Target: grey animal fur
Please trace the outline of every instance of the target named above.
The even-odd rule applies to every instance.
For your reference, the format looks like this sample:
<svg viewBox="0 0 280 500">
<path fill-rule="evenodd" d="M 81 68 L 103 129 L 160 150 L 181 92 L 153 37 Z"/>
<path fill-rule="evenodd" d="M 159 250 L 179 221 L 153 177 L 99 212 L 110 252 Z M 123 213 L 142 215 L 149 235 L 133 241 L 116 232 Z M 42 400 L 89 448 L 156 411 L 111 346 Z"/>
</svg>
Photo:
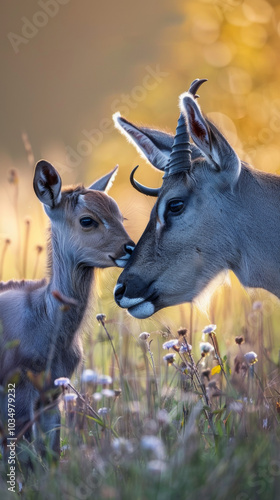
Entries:
<svg viewBox="0 0 280 500">
<path fill-rule="evenodd" d="M 34 189 L 50 219 L 50 236 L 48 248 L 48 278 L 38 281 L 11 281 L 7 283 L 0 283 L 0 384 L 6 387 L 11 377 L 16 375 L 15 404 L 16 436 L 33 419 L 34 411 L 42 405 L 39 393 L 27 376 L 27 370 L 35 374 L 50 369 L 50 378 L 46 383 L 45 389 L 52 387 L 55 379 L 61 377 L 70 377 L 81 361 L 83 353 L 81 339 L 82 323 L 89 305 L 89 299 L 94 277 L 94 267 L 124 266 L 134 247 L 122 224 L 123 219 L 116 202 L 103 191 L 107 190 L 116 172 L 116 168 L 111 172 L 97 181 L 88 190 L 81 186 L 62 190 L 60 176 L 51 164 L 42 160 L 37 164 L 34 177 Z M 60 414 L 57 405 L 52 409 L 43 413 L 38 424 L 47 437 L 55 456 L 59 456 L 60 428 Z M 57 291 L 67 297 L 73 299 L 74 304 L 67 311 L 61 312 L 61 304 L 52 294 Z M 81 228 L 80 217 L 90 217 L 98 222 L 98 227 Z M 7 397 L 2 402 L 2 421 L 7 421 Z M 28 441 L 32 439 L 31 426 L 24 434 Z M 6 345 L 12 341 L 19 341 L 12 348 Z"/>
<path fill-rule="evenodd" d="M 115 299 L 118 305 L 128 309 L 129 313 L 138 318 L 144 318 L 165 307 L 193 301 L 221 271 L 232 270 L 244 286 L 264 288 L 280 298 L 280 180 L 278 176 L 258 171 L 241 161 L 233 149 L 215 125 L 202 115 L 195 97 L 187 92 L 180 97 L 180 107 L 193 142 L 191 146 L 192 158 L 190 170 L 164 177 L 157 201 L 151 213 L 150 220 L 115 288 Z M 147 128 L 138 127 L 116 114 L 114 118 L 116 126 L 152 165 L 161 170 L 166 170 L 173 142 L 173 136 Z M 175 200 L 179 201 L 183 209 L 177 213 L 171 211 Z"/>
</svg>

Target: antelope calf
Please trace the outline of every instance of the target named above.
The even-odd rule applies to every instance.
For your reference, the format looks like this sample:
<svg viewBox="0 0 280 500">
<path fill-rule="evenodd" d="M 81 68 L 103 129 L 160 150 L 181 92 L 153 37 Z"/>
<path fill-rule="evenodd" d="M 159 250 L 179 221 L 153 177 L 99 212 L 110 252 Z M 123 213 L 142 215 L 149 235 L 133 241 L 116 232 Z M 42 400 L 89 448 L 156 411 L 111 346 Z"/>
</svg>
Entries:
<svg viewBox="0 0 280 500">
<path fill-rule="evenodd" d="M 156 168 L 164 172 L 161 189 L 150 189 L 140 184 L 134 178 L 135 168 L 130 177 L 134 187 L 144 194 L 158 197 L 157 201 L 151 213 L 150 220 L 115 288 L 115 299 L 118 305 L 129 310 L 130 314 L 138 318 L 146 318 L 162 308 L 194 300 L 218 273 L 225 270 L 232 270 L 244 286 L 264 288 L 280 298 L 280 180 L 278 176 L 258 171 L 241 161 L 234 150 L 213 123 L 203 116 L 197 101 L 197 90 L 205 80 L 195 80 L 188 91 L 180 96 L 181 115 L 179 119 L 175 137 L 159 131 L 134 125 L 118 114 L 114 116 L 116 126 Z M 190 134 L 194 144 L 190 144 Z"/>
<path fill-rule="evenodd" d="M 16 436 L 20 433 L 32 419 L 34 412 L 40 405 L 39 393 L 27 376 L 27 371 L 38 373 L 48 369 L 50 376 L 48 383 L 51 388 L 55 379 L 61 377 L 70 377 L 82 359 L 81 328 L 82 322 L 89 305 L 89 298 L 94 276 L 94 268 L 104 268 L 114 266 L 124 267 L 134 247 L 123 226 L 123 218 L 115 201 L 106 194 L 117 168 L 91 185 L 88 189 L 81 186 L 61 190 L 61 177 L 51 164 L 43 160 L 36 164 L 34 179 L 34 190 L 50 220 L 50 236 L 48 248 L 48 261 L 49 277 L 41 281 L 11 282 L 0 284 L 0 384 L 5 386 L 9 381 L 13 373 L 17 371 L 15 389 L 15 406 Z M 42 430 L 49 435 L 50 445 L 57 455 L 59 451 L 59 440 L 60 415 L 57 407 L 43 413 L 40 423 Z M 62 313 L 60 304 L 57 299 L 59 295 L 68 297 L 73 305 Z M 25 437 L 31 441 L 31 427 L 25 431 Z M 10 341 L 18 341 L 18 345 L 9 347 Z M 4 413 L 7 412 L 7 402 L 4 402 Z M 7 419 L 7 414 L 1 417 Z"/>
</svg>

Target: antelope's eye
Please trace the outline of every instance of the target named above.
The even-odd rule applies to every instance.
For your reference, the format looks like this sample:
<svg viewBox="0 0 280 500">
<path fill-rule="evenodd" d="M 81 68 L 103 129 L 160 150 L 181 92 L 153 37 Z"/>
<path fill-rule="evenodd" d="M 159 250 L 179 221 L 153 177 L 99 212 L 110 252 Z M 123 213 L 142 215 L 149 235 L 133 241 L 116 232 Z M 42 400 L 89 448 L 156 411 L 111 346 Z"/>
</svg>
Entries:
<svg viewBox="0 0 280 500">
<path fill-rule="evenodd" d="M 90 217 L 82 217 L 80 220 L 80 224 L 83 228 L 98 227 L 98 222 L 97 222 L 93 219 Z"/>
<path fill-rule="evenodd" d="M 180 214 L 183 209 L 185 204 L 183 200 L 177 199 L 172 199 L 174 200 L 169 201 L 167 205 L 167 210 L 175 214 Z"/>
</svg>

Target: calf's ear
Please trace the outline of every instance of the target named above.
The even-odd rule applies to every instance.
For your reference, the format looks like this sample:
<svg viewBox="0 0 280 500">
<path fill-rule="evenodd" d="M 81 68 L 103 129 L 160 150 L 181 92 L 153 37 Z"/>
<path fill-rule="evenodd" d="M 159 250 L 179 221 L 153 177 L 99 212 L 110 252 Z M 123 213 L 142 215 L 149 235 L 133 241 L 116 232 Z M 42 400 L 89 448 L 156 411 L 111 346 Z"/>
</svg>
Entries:
<svg viewBox="0 0 280 500">
<path fill-rule="evenodd" d="M 59 204 L 61 199 L 61 184 L 62 186 L 61 178 L 57 171 L 50 163 L 45 160 L 40 160 L 36 165 L 34 175 L 33 184 L 34 190 L 39 200 L 46 206 L 52 209 L 56 208 Z"/>
</svg>

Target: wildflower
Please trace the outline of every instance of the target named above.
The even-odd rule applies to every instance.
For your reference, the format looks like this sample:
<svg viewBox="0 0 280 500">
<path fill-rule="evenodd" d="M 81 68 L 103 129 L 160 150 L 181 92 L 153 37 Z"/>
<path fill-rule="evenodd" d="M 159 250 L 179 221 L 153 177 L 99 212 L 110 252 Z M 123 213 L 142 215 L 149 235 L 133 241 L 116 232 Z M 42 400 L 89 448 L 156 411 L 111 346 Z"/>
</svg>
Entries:
<svg viewBox="0 0 280 500">
<path fill-rule="evenodd" d="M 148 452 L 157 459 L 159 460 L 164 459 L 165 455 L 165 452 L 164 445 L 161 439 L 155 436 L 149 435 L 144 435 L 141 439 L 140 445 L 143 450 Z"/>
<path fill-rule="evenodd" d="M 160 411 L 159 409 L 156 416 L 158 421 L 160 425 L 165 426 L 163 425 L 168 425 L 171 421 L 170 415 L 169 414 L 165 409 L 161 409 Z"/>
<path fill-rule="evenodd" d="M 75 400 L 79 397 L 76 394 L 72 393 L 68 393 L 64 395 L 63 398 L 65 402 L 72 402 L 77 401 Z"/>
<path fill-rule="evenodd" d="M 216 329 L 217 328 L 215 324 L 211 324 L 207 326 L 201 331 L 205 334 L 207 334 L 214 333 Z"/>
<path fill-rule="evenodd" d="M 187 334 L 188 330 L 186 328 L 180 327 L 177 331 L 178 335 L 181 336 L 185 336 Z"/>
<path fill-rule="evenodd" d="M 162 345 L 163 349 L 167 349 L 168 350 L 172 348 L 175 348 L 176 349 L 177 344 L 178 346 L 178 339 L 173 339 L 171 340 L 170 340 L 166 342 Z"/>
<path fill-rule="evenodd" d="M 175 361 L 176 354 L 168 354 L 163 357 L 163 360 L 167 362 L 168 365 L 170 365 L 174 363 Z"/>
<path fill-rule="evenodd" d="M 204 357 L 209 354 L 210 354 L 210 352 L 214 351 L 214 347 L 208 342 L 200 342 L 200 348 L 201 356 Z"/>
<path fill-rule="evenodd" d="M 215 334 L 216 326 L 215 324 L 211 324 L 207 326 L 202 330 L 202 340 L 204 341 L 206 340 L 206 336 L 210 334 Z"/>
<path fill-rule="evenodd" d="M 61 377 L 54 380 L 54 385 L 57 386 L 61 386 L 65 388 L 67 388 L 67 386 L 68 386 L 70 382 L 69 378 L 65 377 Z"/>
<path fill-rule="evenodd" d="M 147 463 L 147 470 L 153 474 L 160 474 L 166 471 L 167 467 L 166 463 L 164 461 L 160 460 L 152 460 Z"/>
<path fill-rule="evenodd" d="M 139 336 L 140 341 L 141 340 L 145 340 L 146 341 L 150 336 L 150 334 L 146 332 L 142 332 Z"/>
<path fill-rule="evenodd" d="M 97 383 L 103 385 L 107 385 L 108 383 L 108 385 L 112 383 L 112 377 L 107 375 L 100 375 L 97 380 Z"/>
<path fill-rule="evenodd" d="M 102 398 L 102 394 L 99 392 L 95 392 L 92 397 L 94 397 L 92 398 L 96 401 L 100 401 Z"/>
<path fill-rule="evenodd" d="M 96 383 L 98 379 L 98 377 L 97 373 L 90 369 L 85 369 L 82 373 L 81 380 L 82 382 L 89 383 Z"/>
<path fill-rule="evenodd" d="M 192 345 L 191 345 L 187 343 L 183 344 L 180 347 L 179 352 L 182 353 L 186 353 L 184 352 L 189 353 L 192 349 Z"/>
<path fill-rule="evenodd" d="M 244 354 L 244 357 L 248 364 L 251 365 L 256 364 L 254 363 L 258 362 L 258 358 L 256 353 L 252 351 L 249 352 Z"/>
<path fill-rule="evenodd" d="M 121 455 L 130 454 L 132 454 L 134 450 L 133 444 L 132 444 L 130 440 L 123 438 L 117 438 L 112 441 L 112 447 L 115 452 Z"/>
<path fill-rule="evenodd" d="M 102 416 L 105 415 L 107 415 L 110 411 L 110 409 L 106 407 L 103 407 L 98 410 L 98 414 Z"/>
<path fill-rule="evenodd" d="M 102 314 L 97 314 L 96 316 L 96 320 L 101 323 L 105 322 L 106 318 L 106 315 L 101 313 Z"/>
<path fill-rule="evenodd" d="M 103 389 L 101 392 L 102 395 L 108 398 L 115 397 L 115 391 L 113 390 L 107 389 Z"/>
<path fill-rule="evenodd" d="M 244 341 L 244 340 L 243 336 L 239 336 L 235 337 L 235 342 L 237 345 L 241 345 Z"/>
</svg>

